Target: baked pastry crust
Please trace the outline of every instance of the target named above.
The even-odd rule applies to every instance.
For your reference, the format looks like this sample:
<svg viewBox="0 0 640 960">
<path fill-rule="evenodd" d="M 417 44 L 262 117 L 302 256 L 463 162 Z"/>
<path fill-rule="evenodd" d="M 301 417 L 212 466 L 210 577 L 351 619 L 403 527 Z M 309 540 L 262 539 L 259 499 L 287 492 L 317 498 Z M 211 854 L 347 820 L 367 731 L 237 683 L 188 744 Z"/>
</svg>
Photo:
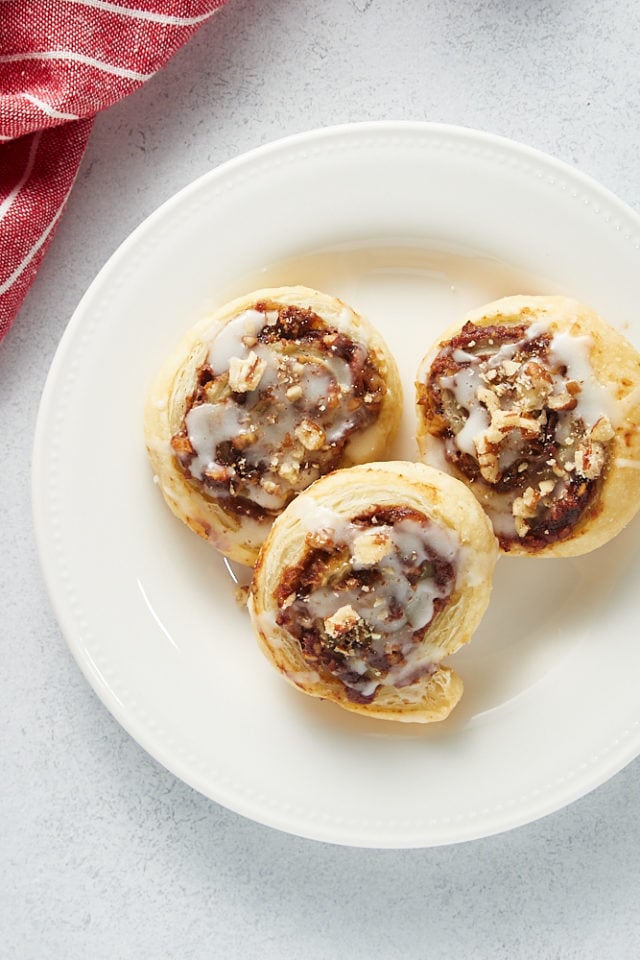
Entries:
<svg viewBox="0 0 640 960">
<path fill-rule="evenodd" d="M 275 523 L 261 551 L 254 571 L 248 606 L 259 644 L 269 660 L 291 684 L 309 695 L 329 700 L 350 711 L 382 719 L 426 723 L 445 719 L 463 694 L 461 677 L 440 662 L 470 640 L 488 605 L 498 549 L 489 521 L 466 487 L 446 474 L 419 463 L 392 461 L 347 468 L 322 477 L 291 503 Z"/>
<path fill-rule="evenodd" d="M 381 457 L 398 425 L 402 406 L 402 391 L 396 364 L 380 334 L 363 318 L 339 299 L 309 288 L 298 286 L 262 289 L 236 299 L 194 325 L 167 360 L 148 393 L 144 423 L 147 451 L 165 500 L 175 515 L 229 558 L 251 566 L 274 518 L 298 492 L 327 471 Z"/>
<path fill-rule="evenodd" d="M 592 309 L 563 296 L 512 296 L 470 312 L 461 323 L 449 328 L 428 351 L 417 370 L 417 443 L 424 461 L 448 472 L 467 484 L 490 514 L 504 553 L 542 557 L 581 556 L 611 540 L 633 518 L 640 506 L 640 355 L 620 333 L 605 323 Z"/>
</svg>

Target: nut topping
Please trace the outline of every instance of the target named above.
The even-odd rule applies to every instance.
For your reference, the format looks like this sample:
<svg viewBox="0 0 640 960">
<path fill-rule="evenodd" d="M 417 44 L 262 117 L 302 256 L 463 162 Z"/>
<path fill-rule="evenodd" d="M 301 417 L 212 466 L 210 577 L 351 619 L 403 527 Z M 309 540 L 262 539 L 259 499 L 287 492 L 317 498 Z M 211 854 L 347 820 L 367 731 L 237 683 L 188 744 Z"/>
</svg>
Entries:
<svg viewBox="0 0 640 960">
<path fill-rule="evenodd" d="M 360 567 L 372 566 L 377 563 L 392 551 L 393 545 L 387 531 L 373 527 L 364 531 L 355 538 L 352 547 L 352 554 L 355 564 Z"/>
<path fill-rule="evenodd" d="M 590 440 L 605 444 L 615 436 L 615 432 L 609 420 L 606 416 L 601 416 L 596 422 L 591 429 L 590 434 Z"/>
<path fill-rule="evenodd" d="M 313 451 L 321 449 L 324 445 L 326 441 L 326 436 L 324 430 L 317 424 L 312 421 L 304 418 L 294 431 L 295 435 L 298 439 L 305 449 Z"/>
<path fill-rule="evenodd" d="M 605 454 L 604 447 L 599 443 L 593 443 L 587 441 L 580 444 L 576 450 L 574 463 L 576 471 L 582 476 L 588 479 L 595 479 L 601 475 L 605 462 Z"/>
<path fill-rule="evenodd" d="M 442 441 L 446 458 L 474 485 L 494 524 L 495 531 L 505 550 L 514 539 L 526 537 L 531 544 L 542 544 L 568 536 L 598 492 L 598 483 L 605 473 L 615 431 L 605 412 L 608 408 L 606 389 L 589 376 L 589 339 L 555 332 L 549 324 L 478 327 L 468 322 L 456 336 L 444 344 L 432 362 L 426 383 L 418 388 L 418 402 L 425 410 L 429 432 Z"/>
<path fill-rule="evenodd" d="M 232 391 L 239 393 L 248 392 L 257 389 L 267 366 L 266 360 L 257 356 L 253 350 L 244 360 L 233 356 L 229 362 L 229 386 Z"/>
<path fill-rule="evenodd" d="M 331 616 L 326 618 L 324 621 L 325 630 L 330 637 L 337 639 L 343 636 L 347 633 L 352 630 L 362 622 L 358 614 L 353 610 L 352 606 L 347 604 L 341 607 Z"/>
</svg>

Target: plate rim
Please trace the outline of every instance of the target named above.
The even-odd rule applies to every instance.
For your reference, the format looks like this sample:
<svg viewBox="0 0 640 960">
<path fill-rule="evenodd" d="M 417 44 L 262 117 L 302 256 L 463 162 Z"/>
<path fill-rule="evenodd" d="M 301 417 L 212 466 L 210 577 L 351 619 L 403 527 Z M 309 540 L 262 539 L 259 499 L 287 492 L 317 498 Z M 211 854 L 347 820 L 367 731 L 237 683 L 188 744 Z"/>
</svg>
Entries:
<svg viewBox="0 0 640 960">
<path fill-rule="evenodd" d="M 170 772 L 207 797 L 252 820 L 296 836 L 342 845 L 375 848 L 423 848 L 457 843 L 492 836 L 537 820 L 568 805 L 604 783 L 639 755 L 640 741 L 634 746 L 631 727 L 616 739 L 606 754 L 608 764 L 595 756 L 591 765 L 584 763 L 581 776 L 575 771 L 569 773 L 563 790 L 546 790 L 546 803 L 540 796 L 534 813 L 528 806 L 478 831 L 471 820 L 466 831 L 456 828 L 449 834 L 441 830 L 439 837 L 419 840 L 380 835 L 373 839 L 365 833 L 355 840 L 352 827 L 348 837 L 337 835 L 333 825 L 314 821 L 312 829 L 302 830 L 299 824 L 293 826 L 272 808 L 256 813 L 255 805 L 223 788 L 213 797 L 201 776 L 179 757 L 171 756 L 164 743 L 154 738 L 151 728 L 142 729 L 138 719 L 117 698 L 84 647 L 67 597 L 56 590 L 53 580 L 50 537 L 46 534 L 46 493 L 42 480 L 46 420 L 66 361 L 86 317 L 86 307 L 132 248 L 176 207 L 180 207 L 191 193 L 197 193 L 206 182 L 224 178 L 272 154 L 337 138 L 371 134 L 375 136 L 408 135 L 455 137 L 489 148 L 499 148 L 545 168 L 565 175 L 571 182 L 598 196 L 635 231 L 640 231 L 640 216 L 614 193 L 594 179 L 566 162 L 537 149 L 503 136 L 464 126 L 423 121 L 398 121 L 377 120 L 320 127 L 276 139 L 239 154 L 206 171 L 167 198 L 138 224 L 109 256 L 87 288 L 72 314 L 57 346 L 44 384 L 38 408 L 32 448 L 31 496 L 34 531 L 39 563 L 51 605 L 68 648 L 92 688 L 104 706 L 123 728 L 145 751 Z M 590 772 L 597 761 L 599 776 L 593 777 Z"/>
</svg>

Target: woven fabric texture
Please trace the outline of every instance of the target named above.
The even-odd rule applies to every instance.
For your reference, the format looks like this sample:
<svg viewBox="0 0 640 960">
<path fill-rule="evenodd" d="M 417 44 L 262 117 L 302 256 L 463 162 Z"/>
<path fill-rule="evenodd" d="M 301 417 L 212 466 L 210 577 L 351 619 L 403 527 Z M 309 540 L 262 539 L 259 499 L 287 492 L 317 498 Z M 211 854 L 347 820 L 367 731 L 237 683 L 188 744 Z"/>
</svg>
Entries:
<svg viewBox="0 0 640 960">
<path fill-rule="evenodd" d="M 84 153 L 95 115 L 140 87 L 157 72 L 226 0 L 100 0 L 0 0 L 0 339 L 6 334 L 23 300 L 56 229 Z"/>
</svg>

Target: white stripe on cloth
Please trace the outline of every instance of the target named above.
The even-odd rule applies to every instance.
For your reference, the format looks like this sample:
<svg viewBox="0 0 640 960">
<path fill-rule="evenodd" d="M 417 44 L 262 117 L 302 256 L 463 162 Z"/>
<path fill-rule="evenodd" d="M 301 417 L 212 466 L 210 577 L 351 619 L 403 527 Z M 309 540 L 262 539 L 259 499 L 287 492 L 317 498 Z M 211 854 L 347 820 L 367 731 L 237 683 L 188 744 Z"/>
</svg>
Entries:
<svg viewBox="0 0 640 960">
<path fill-rule="evenodd" d="M 36 155 L 42 135 L 40 131 L 34 137 L 29 152 L 26 164 L 22 175 L 11 191 L 0 204 L 0 221 L 5 216 L 14 201 L 31 174 L 35 161 Z"/>
<path fill-rule="evenodd" d="M 124 7 L 107 0 L 66 0 L 67 3 L 78 4 L 115 13 L 124 16 L 168 25 L 183 26 L 195 25 L 203 22 L 211 16 L 213 11 L 194 17 L 184 17 L 162 14 L 131 7 Z"/>
<path fill-rule="evenodd" d="M 5 294 L 21 275 L 38 252 L 44 243 L 60 217 L 71 189 L 69 188 L 58 209 L 55 215 L 36 242 L 31 248 L 26 256 L 14 270 L 12 274 L 0 285 L 0 295 Z"/>
<path fill-rule="evenodd" d="M 20 96 L 29 101 L 40 109 L 46 114 L 51 117 L 59 119 L 74 120 L 80 119 L 78 115 L 71 113 L 63 112 L 59 111 L 50 104 L 29 93 L 24 93 L 19 95 Z"/>
<path fill-rule="evenodd" d="M 5 55 L 0 56 L 0 63 L 19 62 L 25 60 L 64 60 L 75 61 L 117 76 L 135 80 L 145 81 L 151 78 L 154 74 L 143 74 L 124 67 L 120 67 L 71 51 L 49 51 L 22 53 Z"/>
</svg>

